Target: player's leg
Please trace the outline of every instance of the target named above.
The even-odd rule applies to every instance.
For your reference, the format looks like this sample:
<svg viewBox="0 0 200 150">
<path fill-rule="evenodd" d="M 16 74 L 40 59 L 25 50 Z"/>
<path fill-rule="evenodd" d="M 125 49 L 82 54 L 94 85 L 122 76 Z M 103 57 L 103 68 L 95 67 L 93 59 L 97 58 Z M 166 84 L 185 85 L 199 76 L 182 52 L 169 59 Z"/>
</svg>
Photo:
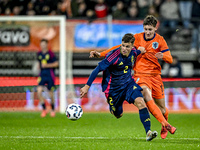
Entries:
<svg viewBox="0 0 200 150">
<path fill-rule="evenodd" d="M 43 96 L 42 95 L 43 90 L 43 86 L 39 85 L 37 88 L 37 95 L 41 105 L 42 105 L 42 108 L 43 110 L 41 114 L 41 117 L 45 117 L 47 113 L 46 109 L 45 100 Z"/>
<path fill-rule="evenodd" d="M 156 104 L 160 109 L 163 115 L 168 122 L 168 110 L 165 106 L 165 98 L 159 99 L 154 98 L 154 100 Z"/>
<path fill-rule="evenodd" d="M 156 137 L 157 137 L 157 131 L 153 131 L 152 133 L 151 128 L 151 122 L 149 113 L 143 98 L 143 96 L 141 92 L 142 88 L 138 85 L 136 84 L 132 84 L 134 85 L 128 85 L 128 90 L 127 90 L 125 99 L 130 103 L 134 104 L 139 110 L 139 113 L 140 119 L 145 129 L 146 133 L 146 140 L 149 141 L 150 141 Z"/>
<path fill-rule="evenodd" d="M 160 109 L 162 111 L 163 115 L 168 122 L 168 110 L 165 106 L 165 99 L 163 98 L 161 99 L 154 99 L 154 101 L 155 101 L 157 105 Z M 168 131 L 164 126 L 162 126 L 161 131 L 161 138 L 164 139 L 167 137 Z"/>
<path fill-rule="evenodd" d="M 152 81 L 152 97 L 153 97 L 155 102 L 161 111 L 165 119 L 168 121 L 168 109 L 166 109 L 165 105 L 165 101 L 164 86 L 160 75 L 158 75 L 151 79 Z M 162 126 L 161 133 L 161 138 L 165 139 L 167 135 L 167 130 L 172 134 L 174 134 L 176 130 L 177 129 L 169 124 L 166 126 Z"/>
<path fill-rule="evenodd" d="M 151 129 L 151 122 L 149 113 L 144 101 L 142 97 L 137 97 L 134 102 L 134 105 L 139 109 L 139 113 L 140 119 L 145 129 L 146 133 L 146 139 L 147 141 L 151 141 L 153 139 L 157 137 L 157 132 L 155 131 L 152 132 Z"/>
<path fill-rule="evenodd" d="M 107 97 L 107 103 L 108 101 L 110 111 L 112 115 L 113 114 L 117 119 L 121 117 L 122 117 L 123 113 L 123 109 L 122 104 L 123 104 L 123 100 L 120 101 L 120 99 L 117 104 L 116 102 L 117 100 L 113 97 L 110 95 Z"/>
<path fill-rule="evenodd" d="M 151 114 L 164 126 L 166 126 L 168 123 L 163 116 L 160 110 L 156 104 L 155 103 L 152 96 L 151 85 L 151 81 L 149 76 L 147 77 L 142 76 L 138 75 L 136 76 L 135 74 L 134 79 L 135 79 L 137 84 L 142 87 L 143 90 L 141 91 L 142 93 L 147 106 Z"/>
<path fill-rule="evenodd" d="M 51 117 L 55 117 L 56 113 L 55 112 L 55 102 L 54 93 L 55 87 L 54 82 L 51 77 L 50 79 L 49 77 L 48 86 L 49 87 L 47 87 L 49 91 L 49 95 L 51 100 L 51 108 L 52 110 L 50 114 Z"/>
<path fill-rule="evenodd" d="M 164 117 L 163 116 L 161 111 L 157 105 L 155 103 L 152 97 L 152 95 L 151 91 L 148 87 L 143 85 L 144 86 L 141 86 L 143 90 L 142 93 L 143 95 L 147 106 L 152 115 L 164 126 L 166 126 L 168 123 Z"/>
</svg>

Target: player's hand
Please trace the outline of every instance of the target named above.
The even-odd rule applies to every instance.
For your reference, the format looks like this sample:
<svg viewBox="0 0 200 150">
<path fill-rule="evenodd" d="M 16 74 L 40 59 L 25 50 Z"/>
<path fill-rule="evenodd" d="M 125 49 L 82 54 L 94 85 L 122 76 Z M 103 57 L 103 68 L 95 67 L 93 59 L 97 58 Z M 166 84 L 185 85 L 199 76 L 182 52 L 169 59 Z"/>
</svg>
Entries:
<svg viewBox="0 0 200 150">
<path fill-rule="evenodd" d="M 91 86 L 86 85 L 80 89 L 80 98 L 82 98 L 88 91 L 90 87 Z"/>
<path fill-rule="evenodd" d="M 158 59 L 162 59 L 163 57 L 163 53 L 161 52 L 159 52 L 155 54 L 155 57 Z"/>
<path fill-rule="evenodd" d="M 48 64 L 44 63 L 42 63 L 41 66 L 41 68 L 47 68 L 48 66 Z"/>
<path fill-rule="evenodd" d="M 144 47 L 139 46 L 138 49 L 139 50 L 141 51 L 141 54 L 145 53 L 146 51 Z"/>
<path fill-rule="evenodd" d="M 90 54 L 89 58 L 100 58 L 100 53 L 95 50 L 96 51 L 91 51 Z"/>
</svg>

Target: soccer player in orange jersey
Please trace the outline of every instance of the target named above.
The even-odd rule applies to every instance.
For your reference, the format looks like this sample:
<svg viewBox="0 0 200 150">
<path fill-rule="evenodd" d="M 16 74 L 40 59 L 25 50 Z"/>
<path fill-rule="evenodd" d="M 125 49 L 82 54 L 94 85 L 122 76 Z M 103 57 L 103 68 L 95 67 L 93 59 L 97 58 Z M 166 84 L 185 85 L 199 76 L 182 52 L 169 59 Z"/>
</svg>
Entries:
<svg viewBox="0 0 200 150">
<path fill-rule="evenodd" d="M 142 88 L 143 89 L 142 93 L 146 102 L 146 104 L 148 108 L 151 113 L 162 125 L 161 134 L 161 138 L 164 139 L 166 138 L 168 131 L 172 134 L 174 134 L 176 130 L 176 128 L 172 126 L 167 122 L 168 118 L 168 110 L 165 106 L 165 102 L 164 87 L 161 77 L 161 67 L 157 59 L 161 59 L 168 63 L 172 63 L 173 60 L 170 52 L 166 42 L 163 37 L 156 33 L 157 27 L 157 20 L 154 16 L 150 15 L 148 15 L 144 20 L 143 24 L 144 32 L 140 33 L 134 35 L 135 39 L 135 41 L 134 45 L 137 49 L 143 47 L 146 51 L 146 53 L 141 55 L 137 57 L 136 62 L 133 68 L 134 72 L 134 78 L 137 84 L 139 84 Z M 117 45 L 101 53 L 99 53 L 96 51 L 91 51 L 90 53 L 90 57 L 101 57 L 105 56 L 108 52 L 121 46 L 122 45 Z"/>
</svg>

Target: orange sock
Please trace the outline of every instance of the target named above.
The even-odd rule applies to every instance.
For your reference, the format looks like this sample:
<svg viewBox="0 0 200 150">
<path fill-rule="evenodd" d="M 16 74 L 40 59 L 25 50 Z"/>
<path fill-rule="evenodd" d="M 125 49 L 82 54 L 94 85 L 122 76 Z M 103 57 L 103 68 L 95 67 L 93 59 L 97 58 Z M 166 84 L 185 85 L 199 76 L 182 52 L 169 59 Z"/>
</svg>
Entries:
<svg viewBox="0 0 200 150">
<path fill-rule="evenodd" d="M 162 125 L 163 126 L 167 126 L 165 125 L 169 124 L 165 119 L 161 111 L 155 103 L 154 100 L 151 100 L 146 103 L 146 104 L 148 108 L 151 113 Z"/>
<path fill-rule="evenodd" d="M 168 120 L 168 115 L 169 113 L 168 108 L 165 107 L 166 111 L 164 115 L 164 116 L 166 120 L 167 122 Z"/>
</svg>

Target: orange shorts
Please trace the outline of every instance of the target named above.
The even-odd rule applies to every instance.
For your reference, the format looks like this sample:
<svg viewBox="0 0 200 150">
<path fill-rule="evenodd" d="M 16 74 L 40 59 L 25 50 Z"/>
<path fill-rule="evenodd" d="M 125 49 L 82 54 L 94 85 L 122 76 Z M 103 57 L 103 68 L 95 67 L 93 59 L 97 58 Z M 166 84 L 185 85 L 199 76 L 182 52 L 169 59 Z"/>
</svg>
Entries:
<svg viewBox="0 0 200 150">
<path fill-rule="evenodd" d="M 159 75 L 146 76 L 143 74 L 136 74 L 138 75 L 134 75 L 135 82 L 140 86 L 144 86 L 144 85 L 148 87 L 152 92 L 152 97 L 157 99 L 161 99 L 165 97 L 164 92 L 164 87 L 161 76 Z"/>
</svg>

